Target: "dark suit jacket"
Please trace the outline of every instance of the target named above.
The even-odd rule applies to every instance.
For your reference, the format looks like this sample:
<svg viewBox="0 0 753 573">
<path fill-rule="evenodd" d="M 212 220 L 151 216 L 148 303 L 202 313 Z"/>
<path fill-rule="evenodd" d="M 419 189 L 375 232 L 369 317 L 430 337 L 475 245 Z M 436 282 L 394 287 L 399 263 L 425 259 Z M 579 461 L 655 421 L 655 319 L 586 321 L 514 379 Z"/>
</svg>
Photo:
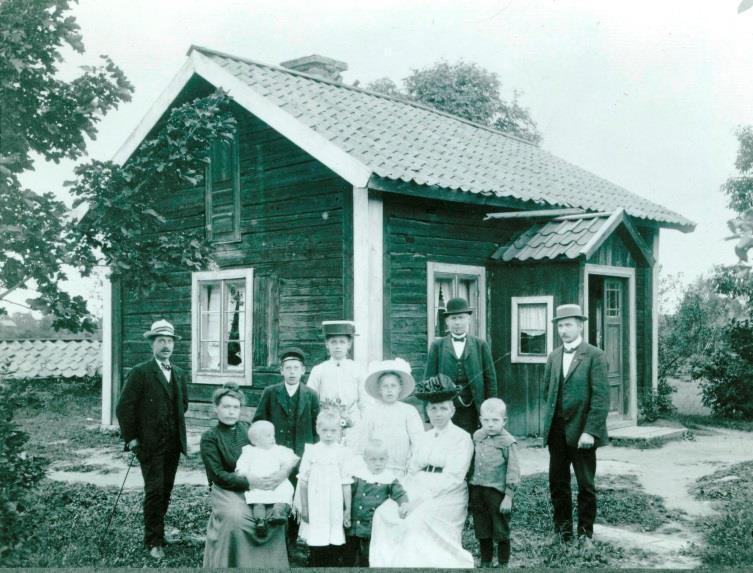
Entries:
<svg viewBox="0 0 753 573">
<path fill-rule="evenodd" d="M 296 412 L 289 412 L 287 393 L 284 382 L 268 386 L 264 390 L 260 402 L 255 412 L 253 421 L 264 420 L 271 422 L 275 427 L 276 440 L 278 444 L 290 447 L 298 456 L 302 456 L 304 448 L 306 443 L 314 443 L 316 439 L 316 421 L 319 411 L 319 400 L 317 392 L 303 384 L 299 384 L 299 391 L 298 407 Z M 291 419 L 295 420 L 296 426 L 295 445 L 286 444 L 284 428 Z"/>
<path fill-rule="evenodd" d="M 471 389 L 477 411 L 485 399 L 498 396 L 498 390 L 496 372 L 489 346 L 484 340 L 468 335 L 462 358 Z M 450 335 L 434 340 L 430 346 L 424 375 L 424 379 L 440 374 L 445 374 L 454 380 L 456 373 L 456 364 L 455 353 Z"/>
<path fill-rule="evenodd" d="M 567 445 L 576 448 L 580 435 L 585 432 L 594 436 L 596 447 L 608 444 L 606 421 L 609 404 L 609 388 L 607 376 L 608 368 L 604 351 L 583 341 L 577 349 L 569 370 L 563 384 L 563 398 L 562 402 Z M 556 408 L 560 374 L 562 369 L 563 346 L 553 351 L 549 356 L 546 365 L 544 379 L 547 391 L 546 409 L 543 434 L 544 444 L 547 444 L 553 416 Z"/>
<path fill-rule="evenodd" d="M 169 433 L 167 426 L 168 420 L 168 408 L 172 407 L 169 387 L 156 360 L 152 359 L 136 366 L 129 372 L 116 409 L 116 413 L 120 426 L 121 434 L 126 444 L 134 438 L 138 438 L 143 456 L 147 457 L 156 450 L 163 446 Z M 176 385 L 178 407 L 177 411 L 178 431 L 182 452 L 187 453 L 186 431 L 184 414 L 188 407 L 188 400 L 186 374 L 179 368 L 172 365 L 172 384 Z"/>
</svg>

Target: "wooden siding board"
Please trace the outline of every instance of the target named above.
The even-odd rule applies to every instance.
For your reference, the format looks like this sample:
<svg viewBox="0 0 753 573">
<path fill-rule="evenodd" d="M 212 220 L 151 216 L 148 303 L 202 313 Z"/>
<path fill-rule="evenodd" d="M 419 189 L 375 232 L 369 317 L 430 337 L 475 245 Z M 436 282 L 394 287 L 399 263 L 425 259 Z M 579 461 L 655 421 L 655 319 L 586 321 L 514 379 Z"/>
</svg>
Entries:
<svg viewBox="0 0 753 573">
<path fill-rule="evenodd" d="M 266 348 L 254 350 L 253 387 L 244 389 L 250 405 L 255 405 L 264 386 L 280 380 L 279 370 L 269 364 L 276 361 L 277 345 L 296 344 L 309 355 L 308 366 L 324 358 L 319 325 L 321 320 L 341 318 L 348 285 L 345 280 L 345 222 L 348 218 L 346 197 L 353 189 L 331 171 L 252 116 L 236 110 L 239 124 L 241 180 L 241 242 L 215 245 L 215 255 L 220 268 L 253 267 L 258 278 L 275 277 L 266 287 L 264 297 L 277 300 L 278 312 L 265 314 L 263 324 L 255 324 L 255 339 L 263 336 L 263 329 L 275 329 L 274 338 L 265 340 Z M 152 321 L 162 317 L 171 321 L 184 338 L 176 346 L 173 358 L 177 365 L 191 371 L 191 272 L 177 271 L 167 275 L 167 284 L 146 295 L 138 295 L 124 288 L 121 300 L 123 311 L 120 372 L 125 373 L 136 364 L 150 358 L 150 350 L 142 335 Z M 165 232 L 204 228 L 204 188 L 203 183 L 167 193 L 159 203 L 159 209 L 168 219 Z M 211 384 L 189 384 L 189 396 L 192 401 L 208 402 L 216 386 Z"/>
</svg>

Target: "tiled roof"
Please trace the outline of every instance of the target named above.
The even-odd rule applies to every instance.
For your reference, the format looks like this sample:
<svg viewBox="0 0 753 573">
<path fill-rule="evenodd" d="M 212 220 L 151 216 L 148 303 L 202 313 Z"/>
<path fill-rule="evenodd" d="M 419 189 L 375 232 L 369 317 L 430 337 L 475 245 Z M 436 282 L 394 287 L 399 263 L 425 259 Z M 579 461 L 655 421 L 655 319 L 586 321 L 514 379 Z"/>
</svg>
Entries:
<svg viewBox="0 0 753 573">
<path fill-rule="evenodd" d="M 607 223 L 608 216 L 559 221 L 552 221 L 541 224 L 535 224 L 518 236 L 509 244 L 502 247 L 491 257 L 506 262 L 531 260 L 554 259 L 561 257 L 573 259 L 585 253 L 585 248 Z"/>
<path fill-rule="evenodd" d="M 295 118 L 367 167 L 375 177 L 438 187 L 485 196 L 493 195 L 546 205 L 576 207 L 595 212 L 611 212 L 621 207 L 630 215 L 687 231 L 692 230 L 695 224 L 673 211 L 556 157 L 542 148 L 492 129 L 413 103 L 314 77 L 275 66 L 266 65 L 201 48 L 194 49 L 258 94 Z"/>
<path fill-rule="evenodd" d="M 80 339 L 68 340 L 22 340 L 0 341 L 0 366 L 6 365 L 5 375 L 10 378 L 18 379 L 23 378 L 36 378 L 61 377 L 68 378 L 90 376 L 101 372 L 102 364 L 101 342 L 97 340 Z"/>
</svg>

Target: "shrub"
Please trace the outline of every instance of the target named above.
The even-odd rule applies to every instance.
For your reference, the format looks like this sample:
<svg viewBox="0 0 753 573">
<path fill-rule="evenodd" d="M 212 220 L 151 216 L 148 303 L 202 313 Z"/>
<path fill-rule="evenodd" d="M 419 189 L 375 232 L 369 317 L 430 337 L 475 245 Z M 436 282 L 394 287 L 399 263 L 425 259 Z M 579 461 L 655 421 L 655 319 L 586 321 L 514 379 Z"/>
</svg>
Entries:
<svg viewBox="0 0 753 573">
<path fill-rule="evenodd" d="M 22 431 L 13 419 L 16 404 L 12 386 L 4 382 L 0 376 L 0 521 L 3 525 L 0 529 L 0 559 L 4 559 L 19 543 L 19 533 L 23 528 L 19 526 L 29 499 L 30 490 L 45 476 L 46 459 L 29 454 L 26 450 L 26 444 L 29 439 L 29 435 Z"/>
<path fill-rule="evenodd" d="M 668 383 L 666 378 L 660 378 L 658 382 L 656 390 L 652 390 L 644 395 L 640 405 L 640 414 L 643 421 L 650 422 L 654 422 L 660 417 L 670 415 L 674 413 L 676 409 L 672 402 L 672 394 L 677 392 L 677 388 Z"/>
</svg>

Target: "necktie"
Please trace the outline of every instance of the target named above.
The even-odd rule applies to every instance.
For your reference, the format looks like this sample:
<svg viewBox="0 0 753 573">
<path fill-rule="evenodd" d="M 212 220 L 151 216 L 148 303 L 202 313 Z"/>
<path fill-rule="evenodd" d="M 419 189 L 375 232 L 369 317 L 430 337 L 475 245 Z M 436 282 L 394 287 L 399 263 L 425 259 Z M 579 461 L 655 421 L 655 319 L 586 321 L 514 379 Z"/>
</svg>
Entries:
<svg viewBox="0 0 753 573">
<path fill-rule="evenodd" d="M 455 342 L 464 342 L 466 339 L 466 335 L 460 336 L 458 336 L 452 335 L 452 340 Z"/>
<path fill-rule="evenodd" d="M 162 368 L 167 371 L 171 371 L 171 365 L 168 363 L 160 363 Z"/>
</svg>

